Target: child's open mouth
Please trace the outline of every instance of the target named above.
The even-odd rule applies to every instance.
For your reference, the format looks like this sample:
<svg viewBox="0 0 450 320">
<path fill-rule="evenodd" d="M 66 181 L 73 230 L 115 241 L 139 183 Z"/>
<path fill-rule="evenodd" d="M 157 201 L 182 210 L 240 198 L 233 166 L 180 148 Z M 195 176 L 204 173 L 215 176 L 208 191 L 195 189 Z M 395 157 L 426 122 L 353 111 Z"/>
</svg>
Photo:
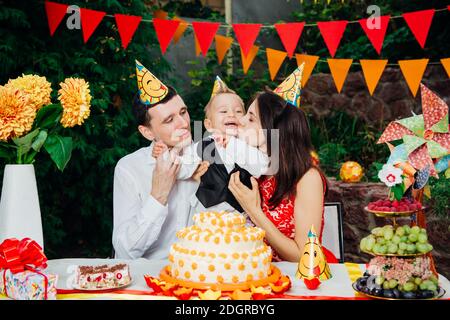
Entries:
<svg viewBox="0 0 450 320">
<path fill-rule="evenodd" d="M 225 122 L 225 127 L 231 129 L 237 129 L 238 127 L 238 122 L 236 121 L 229 121 Z"/>
</svg>

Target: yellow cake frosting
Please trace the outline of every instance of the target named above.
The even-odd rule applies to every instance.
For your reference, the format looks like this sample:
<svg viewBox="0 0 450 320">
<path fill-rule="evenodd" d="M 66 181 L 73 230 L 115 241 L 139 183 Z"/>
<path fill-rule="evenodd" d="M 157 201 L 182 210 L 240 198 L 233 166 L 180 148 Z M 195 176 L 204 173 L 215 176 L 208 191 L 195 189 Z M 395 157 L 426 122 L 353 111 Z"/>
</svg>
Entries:
<svg viewBox="0 0 450 320">
<path fill-rule="evenodd" d="M 172 277 L 193 282 L 210 283 L 238 283 L 266 278 L 269 274 L 272 255 L 272 251 L 264 242 L 265 231 L 259 228 L 246 226 L 244 216 L 237 212 L 202 212 L 193 216 L 194 224 L 177 232 L 178 242 L 172 245 L 169 256 L 169 269 Z"/>
</svg>

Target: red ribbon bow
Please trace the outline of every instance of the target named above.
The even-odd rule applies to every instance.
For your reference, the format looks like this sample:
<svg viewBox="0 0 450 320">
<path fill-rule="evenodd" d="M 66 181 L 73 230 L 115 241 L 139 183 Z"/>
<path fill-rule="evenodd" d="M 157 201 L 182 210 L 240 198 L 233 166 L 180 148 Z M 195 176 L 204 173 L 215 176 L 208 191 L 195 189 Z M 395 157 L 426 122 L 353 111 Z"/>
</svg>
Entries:
<svg viewBox="0 0 450 320">
<path fill-rule="evenodd" d="M 27 270 L 35 272 L 43 276 L 45 280 L 45 300 L 47 297 L 47 291 L 48 281 L 47 276 L 35 269 L 39 268 L 43 269 L 47 267 L 47 259 L 42 250 L 42 247 L 37 243 L 29 238 L 25 238 L 21 240 L 11 238 L 3 241 L 0 245 L 0 269 L 4 269 L 3 276 L 4 292 L 7 294 L 6 290 L 5 277 L 6 270 L 9 269 L 13 274 Z"/>
</svg>

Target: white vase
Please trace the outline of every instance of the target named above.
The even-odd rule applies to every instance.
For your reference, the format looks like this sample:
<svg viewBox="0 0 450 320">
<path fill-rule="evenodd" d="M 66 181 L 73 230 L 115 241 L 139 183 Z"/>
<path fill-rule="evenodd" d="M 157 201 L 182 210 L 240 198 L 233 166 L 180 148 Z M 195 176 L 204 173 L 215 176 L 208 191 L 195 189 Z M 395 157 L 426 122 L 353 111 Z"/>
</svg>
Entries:
<svg viewBox="0 0 450 320">
<path fill-rule="evenodd" d="M 7 238 L 15 238 L 20 239 L 25 238 L 29 238 L 36 241 L 44 249 L 43 233 L 37 186 L 34 167 L 32 164 L 9 164 L 5 166 L 0 205 L 0 243 Z"/>
</svg>

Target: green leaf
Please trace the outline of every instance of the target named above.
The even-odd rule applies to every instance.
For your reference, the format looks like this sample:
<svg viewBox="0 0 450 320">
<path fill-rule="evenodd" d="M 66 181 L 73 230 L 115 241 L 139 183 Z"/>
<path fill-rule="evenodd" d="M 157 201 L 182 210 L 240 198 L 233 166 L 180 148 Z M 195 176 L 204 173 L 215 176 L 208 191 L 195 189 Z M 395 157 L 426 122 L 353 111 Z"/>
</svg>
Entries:
<svg viewBox="0 0 450 320">
<path fill-rule="evenodd" d="M 403 183 L 401 184 L 396 185 L 390 189 L 392 190 L 392 191 L 394 195 L 395 199 L 400 200 L 401 200 L 402 196 L 403 196 L 404 190 Z"/>
<path fill-rule="evenodd" d="M 0 158 L 9 159 L 11 159 L 15 156 L 17 148 L 15 146 L 5 143 L 0 143 Z"/>
<path fill-rule="evenodd" d="M 18 146 L 18 154 L 22 155 L 26 153 L 30 150 L 33 139 L 39 134 L 39 129 L 35 129 L 35 130 L 22 137 L 18 138 L 14 138 L 12 139 L 14 143 Z"/>
<path fill-rule="evenodd" d="M 54 162 L 59 170 L 63 171 L 70 159 L 73 147 L 72 138 L 70 137 L 62 137 L 58 135 L 49 135 L 46 140 L 44 144 L 45 150 L 49 153 L 51 158 Z"/>
<path fill-rule="evenodd" d="M 46 130 L 41 130 L 38 135 L 34 140 L 31 146 L 31 148 L 37 152 L 39 152 L 42 146 L 47 138 L 48 135 Z"/>
<path fill-rule="evenodd" d="M 39 109 L 34 122 L 34 128 L 43 128 L 50 129 L 60 121 L 62 114 L 62 106 L 59 104 L 50 104 Z"/>
</svg>

